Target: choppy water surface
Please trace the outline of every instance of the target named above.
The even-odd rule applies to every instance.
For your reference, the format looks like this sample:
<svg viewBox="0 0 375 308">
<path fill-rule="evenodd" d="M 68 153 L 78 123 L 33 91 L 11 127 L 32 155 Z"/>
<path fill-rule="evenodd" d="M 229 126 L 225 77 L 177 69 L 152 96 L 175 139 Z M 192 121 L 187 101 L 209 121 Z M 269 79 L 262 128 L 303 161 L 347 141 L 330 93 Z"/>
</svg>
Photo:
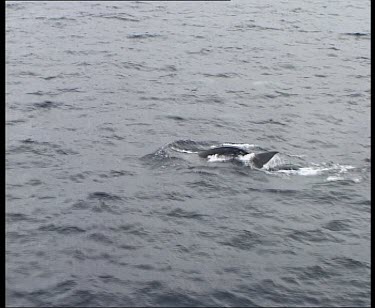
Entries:
<svg viewBox="0 0 375 308">
<path fill-rule="evenodd" d="M 225 2 L 6 2 L 7 94 L 6 125 L 6 302 L 10 306 L 370 306 L 370 1 L 364 1 L 275 1 L 239 1 Z M 219 157 L 199 158 L 196 151 L 229 143 L 255 152 L 271 150 L 280 152 L 261 170 L 252 169 L 245 158 L 234 162 Z"/>
</svg>

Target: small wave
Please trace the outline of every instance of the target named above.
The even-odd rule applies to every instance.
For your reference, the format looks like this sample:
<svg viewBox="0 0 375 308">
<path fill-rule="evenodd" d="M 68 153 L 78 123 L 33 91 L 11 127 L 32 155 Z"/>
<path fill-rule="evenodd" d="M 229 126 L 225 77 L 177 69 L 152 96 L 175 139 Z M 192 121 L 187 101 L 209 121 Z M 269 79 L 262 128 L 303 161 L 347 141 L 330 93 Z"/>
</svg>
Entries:
<svg viewBox="0 0 375 308">
<path fill-rule="evenodd" d="M 180 208 L 177 208 L 168 213 L 167 212 L 167 216 L 178 218 L 197 219 L 201 219 L 205 216 L 208 216 L 206 215 L 197 213 L 193 211 L 187 211 Z"/>
<path fill-rule="evenodd" d="M 128 38 L 133 39 L 138 39 L 153 38 L 163 36 L 159 34 L 153 34 L 149 33 L 145 32 L 147 33 L 141 33 L 131 34 L 127 36 Z"/>
<path fill-rule="evenodd" d="M 211 51 L 210 49 L 209 49 L 203 48 L 198 51 L 186 51 L 186 53 L 191 54 L 195 54 L 206 55 L 212 52 Z"/>
<path fill-rule="evenodd" d="M 203 73 L 202 75 L 206 77 L 210 77 L 225 78 L 231 78 L 236 77 L 240 74 L 234 73 L 229 72 L 227 73 L 219 73 L 215 74 Z"/>
<path fill-rule="evenodd" d="M 161 71 L 176 72 L 178 70 L 175 65 L 165 65 L 158 70 L 162 70 Z"/>
<path fill-rule="evenodd" d="M 111 228 L 109 229 L 115 230 L 119 232 L 124 233 L 131 234 L 139 236 L 145 236 L 149 233 L 148 232 L 140 223 L 134 223 L 130 224 L 123 224 L 116 228 Z M 128 246 L 133 246 L 131 245 L 125 244 Z"/>
<path fill-rule="evenodd" d="M 58 75 L 54 76 L 41 77 L 43 76 L 39 77 L 45 80 L 50 80 L 61 77 L 61 75 Z"/>
<path fill-rule="evenodd" d="M 178 121 L 186 121 L 186 119 L 184 117 L 171 115 L 168 115 L 164 117 L 166 118 Z"/>
<path fill-rule="evenodd" d="M 371 35 L 369 33 L 359 32 L 349 32 L 347 33 L 342 33 L 345 35 L 359 37 L 367 37 Z"/>
<path fill-rule="evenodd" d="M 56 305 L 56 301 L 46 306 L 53 306 L 55 305 L 60 306 L 83 307 L 96 307 L 107 306 L 116 307 L 122 305 L 118 302 L 118 298 L 107 292 L 102 292 L 97 290 L 93 291 L 85 289 L 81 289 L 76 288 L 72 292 L 58 300 Z M 124 296 L 127 303 L 132 303 L 128 306 L 134 306 L 131 300 Z"/>
<path fill-rule="evenodd" d="M 121 197 L 120 197 L 116 195 L 104 192 L 94 192 L 89 194 L 88 199 L 92 199 L 107 200 L 121 200 Z"/>
<path fill-rule="evenodd" d="M 69 176 L 69 179 L 74 182 L 78 183 L 82 183 L 83 181 L 86 177 L 85 178 L 85 173 L 79 173 L 77 174 L 76 174 Z"/>
<path fill-rule="evenodd" d="M 101 233 L 94 233 L 90 235 L 89 234 L 88 238 L 93 241 L 98 242 L 109 245 L 109 244 L 113 244 L 113 241 L 107 236 Z"/>
<path fill-rule="evenodd" d="M 99 174 L 99 177 L 105 178 L 109 178 L 125 176 L 134 176 L 135 174 L 134 172 L 125 170 L 112 170 L 108 173 L 103 174 Z"/>
<path fill-rule="evenodd" d="M 115 15 L 111 16 L 102 16 L 103 18 L 112 19 L 123 21 L 138 22 L 140 21 L 140 19 L 128 17 L 118 16 Z"/>
<path fill-rule="evenodd" d="M 156 69 L 151 67 L 150 67 L 146 65 L 142 62 L 143 63 L 129 62 L 131 61 L 126 61 L 121 63 L 122 66 L 127 69 L 134 69 L 140 71 L 152 71 Z"/>
<path fill-rule="evenodd" d="M 265 26 L 259 25 L 252 23 L 248 24 L 242 24 L 236 25 L 229 31 L 247 31 L 250 29 L 258 30 L 262 30 L 271 31 L 269 30 L 278 31 L 283 31 L 283 29 L 279 28 Z"/>
<path fill-rule="evenodd" d="M 331 231 L 341 231 L 350 230 L 349 220 L 331 220 L 322 227 Z"/>
<path fill-rule="evenodd" d="M 320 229 L 315 229 L 313 230 L 292 230 L 288 236 L 290 238 L 299 242 L 337 242 L 337 239 L 332 235 Z"/>
<path fill-rule="evenodd" d="M 43 182 L 38 179 L 30 179 L 30 180 L 25 183 L 25 184 L 33 186 L 37 186 L 43 184 Z"/>
<path fill-rule="evenodd" d="M 23 154 L 27 152 L 42 156 L 55 157 L 55 153 L 60 154 L 78 154 L 74 151 L 69 149 L 64 149 L 59 145 L 48 142 L 41 142 L 28 138 L 20 141 L 21 145 L 13 145 L 9 147 L 7 153 L 12 154 Z"/>
<path fill-rule="evenodd" d="M 369 269 L 371 265 L 366 262 L 361 261 L 350 258 L 343 256 L 341 257 L 336 257 L 332 259 L 338 267 L 341 267 L 345 269 L 357 269 L 355 270 L 362 269 Z"/>
<path fill-rule="evenodd" d="M 53 21 L 64 20 L 71 21 L 75 21 L 77 20 L 73 18 L 69 18 L 67 17 L 64 16 L 60 17 L 51 17 L 47 19 Z"/>
<path fill-rule="evenodd" d="M 26 221 L 30 220 L 30 217 L 28 215 L 21 213 L 6 213 L 6 219 L 13 222 L 22 221 Z"/>
<path fill-rule="evenodd" d="M 16 119 L 14 120 L 8 120 L 6 121 L 6 125 L 15 125 L 19 123 L 24 123 L 28 121 L 25 119 Z"/>
<path fill-rule="evenodd" d="M 234 247 L 243 250 L 250 250 L 255 246 L 261 243 L 262 243 L 261 236 L 261 235 L 252 231 L 244 230 L 242 230 L 236 235 L 229 239 L 225 241 L 221 242 L 221 244 L 228 246 Z"/>
<path fill-rule="evenodd" d="M 258 121 L 254 121 L 251 123 L 258 124 L 269 124 L 278 125 L 284 126 L 288 125 L 277 121 L 272 120 L 274 119 L 270 119 L 268 120 L 260 121 L 256 122 Z"/>
<path fill-rule="evenodd" d="M 40 226 L 38 230 L 42 231 L 55 232 L 66 235 L 69 234 L 73 234 L 82 233 L 86 231 L 86 230 L 83 229 L 76 226 L 60 226 L 53 224 L 50 224 L 46 225 Z"/>
<path fill-rule="evenodd" d="M 172 146 L 170 148 L 175 151 L 177 152 L 186 153 L 192 154 L 197 153 L 199 153 L 199 151 L 195 151 L 187 150 L 176 148 Z"/>
<path fill-rule="evenodd" d="M 58 88 L 57 90 L 63 93 L 77 93 L 84 92 L 78 89 L 80 88 Z"/>
<path fill-rule="evenodd" d="M 49 91 L 49 92 L 42 91 L 38 90 L 40 91 L 28 92 L 25 94 L 33 95 L 42 96 L 46 95 L 51 96 L 55 96 L 59 94 L 59 93 Z"/>
</svg>

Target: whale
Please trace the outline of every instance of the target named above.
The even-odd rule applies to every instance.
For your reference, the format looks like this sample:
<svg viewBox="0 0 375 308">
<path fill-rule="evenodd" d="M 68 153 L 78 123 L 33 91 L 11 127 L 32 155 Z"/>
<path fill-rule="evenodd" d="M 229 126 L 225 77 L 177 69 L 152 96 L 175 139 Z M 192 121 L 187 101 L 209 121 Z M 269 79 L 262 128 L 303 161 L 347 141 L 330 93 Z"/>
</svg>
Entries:
<svg viewBox="0 0 375 308">
<path fill-rule="evenodd" d="M 249 152 L 244 150 L 237 147 L 225 146 L 221 146 L 223 147 L 218 147 L 198 152 L 198 156 L 202 158 L 206 158 L 211 155 L 228 156 L 232 158 L 236 158 L 237 157 L 247 155 L 252 153 Z M 275 151 L 270 151 L 268 152 L 256 153 L 255 152 L 253 157 L 252 158 L 252 162 L 256 168 L 261 168 L 269 161 L 279 152 Z"/>
</svg>

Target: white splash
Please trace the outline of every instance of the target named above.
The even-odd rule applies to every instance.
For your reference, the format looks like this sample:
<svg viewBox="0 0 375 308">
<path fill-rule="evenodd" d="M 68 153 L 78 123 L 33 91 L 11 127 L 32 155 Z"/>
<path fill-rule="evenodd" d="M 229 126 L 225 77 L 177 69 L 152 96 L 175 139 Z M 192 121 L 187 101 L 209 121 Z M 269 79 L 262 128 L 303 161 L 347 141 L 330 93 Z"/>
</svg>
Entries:
<svg viewBox="0 0 375 308">
<path fill-rule="evenodd" d="M 206 158 L 208 158 L 208 162 L 222 162 L 227 161 L 231 158 L 228 158 L 228 156 L 225 156 L 216 154 L 214 155 L 210 155 Z"/>
<path fill-rule="evenodd" d="M 355 183 L 359 183 L 361 182 L 361 178 L 348 178 L 341 176 L 328 176 L 326 180 L 327 182 L 340 181 L 347 181 L 349 180 Z"/>
<path fill-rule="evenodd" d="M 280 173 L 291 175 L 292 175 L 313 176 L 318 175 L 327 170 L 329 169 L 321 168 L 306 167 L 304 168 L 300 168 L 297 170 L 279 170 L 275 172 Z"/>
<path fill-rule="evenodd" d="M 326 181 L 330 182 L 332 181 L 336 181 L 345 180 L 345 179 L 344 177 L 336 176 L 331 176 L 327 177 Z"/>
<path fill-rule="evenodd" d="M 252 149 L 258 146 L 254 144 L 244 144 L 228 143 L 224 143 L 220 145 L 223 146 L 231 146 L 239 148 L 244 150 L 248 149 Z M 215 147 L 217 146 L 213 146 L 213 148 Z"/>
<path fill-rule="evenodd" d="M 248 166 L 253 167 L 253 163 L 252 161 L 255 155 L 255 153 L 249 153 L 251 154 L 244 155 L 240 155 L 236 157 L 237 160 L 242 162 L 245 166 Z"/>
<path fill-rule="evenodd" d="M 355 168 L 355 167 L 348 165 L 342 165 L 336 164 L 332 166 L 328 167 L 324 167 L 320 166 L 317 164 L 312 164 L 315 166 L 307 167 L 302 167 L 297 170 L 279 170 L 275 172 L 280 173 L 291 175 L 313 176 L 320 175 L 327 172 L 335 172 L 338 174 L 343 174 L 347 172 L 349 170 Z M 327 181 L 333 181 L 344 180 L 345 178 L 340 175 L 332 175 L 327 177 Z"/>
<path fill-rule="evenodd" d="M 241 162 L 246 166 L 250 166 L 253 167 L 253 165 L 252 160 L 255 154 L 253 153 L 249 153 L 251 154 L 244 155 L 240 155 L 235 157 L 226 155 L 220 155 L 216 154 L 214 155 L 210 155 L 206 158 L 208 158 L 208 162 L 223 162 L 230 161 L 234 159 Z"/>
<path fill-rule="evenodd" d="M 335 168 L 339 169 L 339 173 L 346 173 L 348 170 L 356 168 L 354 166 L 346 165 L 335 165 Z"/>
</svg>

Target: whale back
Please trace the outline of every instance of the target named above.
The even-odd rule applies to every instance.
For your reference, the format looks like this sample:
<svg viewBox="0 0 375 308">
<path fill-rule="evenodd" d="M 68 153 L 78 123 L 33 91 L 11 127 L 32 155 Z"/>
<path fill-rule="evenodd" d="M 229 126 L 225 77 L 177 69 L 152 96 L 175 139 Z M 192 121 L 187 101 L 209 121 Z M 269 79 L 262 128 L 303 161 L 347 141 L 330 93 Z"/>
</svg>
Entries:
<svg viewBox="0 0 375 308">
<path fill-rule="evenodd" d="M 200 152 L 198 155 L 203 158 L 206 158 L 211 155 L 222 155 L 231 156 L 246 155 L 250 153 L 242 149 L 235 147 L 216 147 L 218 148 L 214 148 Z"/>
<path fill-rule="evenodd" d="M 262 168 L 263 166 L 264 165 L 273 158 L 273 156 L 277 154 L 279 152 L 275 151 L 269 151 L 271 152 L 266 152 L 255 154 L 252 160 L 253 164 L 258 168 Z"/>
<path fill-rule="evenodd" d="M 211 155 L 237 156 L 250 154 L 250 153 L 242 149 L 235 147 L 216 147 L 218 148 L 214 148 L 207 150 L 199 152 L 198 155 L 203 158 L 206 158 Z M 269 161 L 279 152 L 275 151 L 269 151 L 271 152 L 266 152 L 254 154 L 254 156 L 252 159 L 253 165 L 257 168 L 261 168 Z"/>
</svg>

